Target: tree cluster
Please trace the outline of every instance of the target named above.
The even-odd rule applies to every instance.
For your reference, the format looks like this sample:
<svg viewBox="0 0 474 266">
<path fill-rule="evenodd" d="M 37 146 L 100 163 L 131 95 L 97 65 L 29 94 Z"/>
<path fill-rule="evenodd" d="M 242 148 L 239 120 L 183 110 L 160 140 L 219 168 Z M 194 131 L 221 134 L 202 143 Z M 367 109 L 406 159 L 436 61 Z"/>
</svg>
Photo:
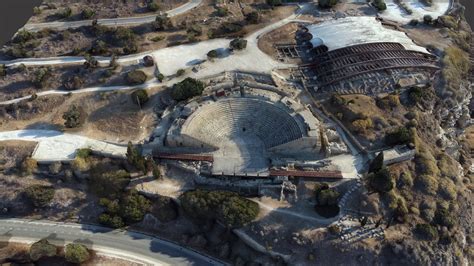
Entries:
<svg viewBox="0 0 474 266">
<path fill-rule="evenodd" d="M 132 191 L 126 193 L 117 199 L 101 198 L 100 205 L 105 208 L 105 212 L 99 216 L 99 223 L 115 228 L 119 228 L 128 225 L 136 223 L 141 221 L 146 213 L 150 210 L 151 206 L 151 202 L 143 196 L 133 189 Z"/>
<path fill-rule="evenodd" d="M 187 78 L 182 81 L 173 85 L 171 95 L 173 99 L 177 101 L 181 101 L 189 99 L 193 97 L 201 95 L 204 89 L 204 83 L 198 80 L 191 78 Z"/>
<path fill-rule="evenodd" d="M 230 228 L 236 228 L 244 226 L 256 218 L 259 212 L 259 208 L 258 204 L 254 202 L 239 196 L 237 193 L 226 191 L 210 191 L 196 190 L 184 193 L 180 198 L 181 205 L 186 214 L 201 221 L 206 221 L 216 219 Z"/>
<path fill-rule="evenodd" d="M 40 185 L 33 185 L 26 188 L 25 191 L 27 198 L 31 201 L 34 206 L 40 208 L 45 207 L 51 202 L 54 197 L 55 192 L 54 188 L 50 186 Z"/>
</svg>

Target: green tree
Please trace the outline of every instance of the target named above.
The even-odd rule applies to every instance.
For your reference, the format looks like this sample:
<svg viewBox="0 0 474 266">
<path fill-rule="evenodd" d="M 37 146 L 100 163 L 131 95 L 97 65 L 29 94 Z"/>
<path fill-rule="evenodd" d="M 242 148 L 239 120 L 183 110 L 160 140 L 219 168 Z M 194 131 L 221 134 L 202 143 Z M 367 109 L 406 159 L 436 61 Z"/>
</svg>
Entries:
<svg viewBox="0 0 474 266">
<path fill-rule="evenodd" d="M 42 67 L 40 68 L 34 72 L 33 83 L 37 88 L 42 88 L 46 87 L 49 83 L 49 82 L 52 77 L 51 69 L 46 67 Z"/>
<path fill-rule="evenodd" d="M 399 128 L 393 131 L 388 133 L 385 137 L 385 141 L 387 145 L 394 145 L 407 144 L 412 141 L 413 137 L 409 130 L 405 127 L 399 127 Z"/>
<path fill-rule="evenodd" d="M 152 0 L 148 2 L 147 5 L 147 9 L 152 12 L 155 12 L 159 10 L 160 8 L 160 6 L 153 0 Z"/>
<path fill-rule="evenodd" d="M 75 75 L 70 77 L 63 83 L 64 87 L 68 90 L 76 90 L 81 89 L 84 84 L 84 79 L 79 76 Z"/>
<path fill-rule="evenodd" d="M 198 80 L 191 78 L 187 78 L 182 81 L 173 85 L 171 95 L 173 99 L 177 101 L 181 101 L 186 100 L 195 96 L 201 95 L 204 89 L 204 83 Z"/>
<path fill-rule="evenodd" d="M 92 9 L 88 8 L 84 8 L 86 9 L 83 9 L 81 13 L 81 17 L 86 20 L 92 18 L 95 14 L 95 13 Z"/>
<path fill-rule="evenodd" d="M 72 244 L 67 244 L 65 247 L 65 258 L 68 262 L 72 263 L 79 264 L 86 262 L 90 257 L 89 251 L 85 245 L 77 243 L 70 243 Z"/>
<path fill-rule="evenodd" d="M 374 173 L 370 173 L 368 176 L 369 184 L 371 188 L 378 192 L 388 192 L 394 188 L 394 181 L 392 176 L 389 170 L 385 167 Z"/>
<path fill-rule="evenodd" d="M 386 2 L 385 4 L 384 0 L 374 0 L 373 2 L 373 6 L 379 10 L 379 11 L 383 11 L 387 9 Z"/>
<path fill-rule="evenodd" d="M 140 89 L 133 91 L 131 95 L 133 101 L 137 104 L 141 106 L 143 106 L 147 101 L 148 103 L 149 97 L 147 91 L 143 89 Z"/>
<path fill-rule="evenodd" d="M 217 50 L 212 50 L 207 53 L 207 57 L 211 59 L 216 58 L 218 57 L 218 53 Z"/>
<path fill-rule="evenodd" d="M 334 6 L 338 3 L 338 0 L 319 0 L 318 5 L 320 6 L 318 7 L 325 8 L 330 8 Z"/>
<path fill-rule="evenodd" d="M 124 196 L 120 203 L 122 216 L 126 223 L 130 224 L 140 222 L 143 218 L 147 211 L 148 212 L 151 206 L 150 201 L 143 196 L 139 194 L 136 190 L 133 190 L 125 196 Z"/>
<path fill-rule="evenodd" d="M 172 28 L 172 23 L 170 18 L 166 14 L 164 15 L 158 15 L 152 25 L 153 25 L 154 29 L 157 30 L 167 30 Z"/>
<path fill-rule="evenodd" d="M 415 233 L 417 233 L 422 239 L 432 241 L 432 240 L 436 240 L 438 237 L 438 233 L 437 228 L 429 224 L 417 224 L 415 229 Z"/>
<path fill-rule="evenodd" d="M 236 38 L 230 42 L 230 48 L 234 50 L 242 50 L 246 48 L 247 46 L 247 40 L 240 38 Z"/>
<path fill-rule="evenodd" d="M 45 207 L 51 202 L 54 197 L 55 192 L 54 188 L 50 186 L 38 185 L 34 185 L 27 187 L 25 190 L 26 195 L 31 202 L 32 202 L 35 207 L 39 207 L 40 208 Z"/>
<path fill-rule="evenodd" d="M 31 260 L 36 261 L 43 257 L 52 257 L 56 255 L 57 253 L 57 247 L 54 245 L 49 243 L 47 239 L 42 239 L 32 244 L 29 250 L 29 255 L 31 259 Z"/>
<path fill-rule="evenodd" d="M 128 72 L 126 78 L 127 82 L 131 85 L 137 85 L 145 83 L 148 78 L 146 74 L 141 70 L 135 70 Z"/>
<path fill-rule="evenodd" d="M 384 151 L 380 152 L 379 153 L 371 162 L 369 166 L 369 173 L 374 173 L 380 171 L 383 167 L 384 157 L 383 152 Z"/>
<path fill-rule="evenodd" d="M 76 105 L 72 105 L 63 115 L 62 117 L 65 121 L 64 123 L 65 127 L 70 128 L 75 128 L 79 127 L 82 123 L 83 116 L 81 110 Z"/>
</svg>

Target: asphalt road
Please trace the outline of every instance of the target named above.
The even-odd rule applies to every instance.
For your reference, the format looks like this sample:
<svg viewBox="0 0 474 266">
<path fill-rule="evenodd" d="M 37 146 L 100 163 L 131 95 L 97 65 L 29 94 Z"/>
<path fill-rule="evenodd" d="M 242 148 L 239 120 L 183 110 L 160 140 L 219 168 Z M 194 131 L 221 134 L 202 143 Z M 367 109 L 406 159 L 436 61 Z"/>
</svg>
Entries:
<svg viewBox="0 0 474 266">
<path fill-rule="evenodd" d="M 93 20 L 82 20 L 80 21 L 59 21 L 43 23 L 35 23 L 27 24 L 22 28 L 29 31 L 39 31 L 46 28 L 50 29 L 61 30 L 65 30 L 71 28 L 79 28 L 79 27 L 92 25 Z M 108 26 L 125 26 L 136 25 L 154 22 L 157 16 L 158 15 L 155 14 L 151 15 L 135 17 L 129 17 L 106 19 L 98 19 L 97 21 L 99 25 Z M 171 17 L 184 13 L 200 5 L 203 0 L 192 0 L 174 9 L 167 11 L 166 14 Z"/>
<path fill-rule="evenodd" d="M 98 226 L 67 223 L 60 223 L 42 220 L 6 219 L 0 219 L 0 241 L 21 242 L 33 242 L 45 238 L 52 243 L 56 245 L 61 245 L 72 242 L 79 242 L 100 253 L 149 265 L 225 265 L 224 263 L 204 255 L 170 242 L 135 232 L 120 230 L 114 230 L 107 228 Z"/>
</svg>

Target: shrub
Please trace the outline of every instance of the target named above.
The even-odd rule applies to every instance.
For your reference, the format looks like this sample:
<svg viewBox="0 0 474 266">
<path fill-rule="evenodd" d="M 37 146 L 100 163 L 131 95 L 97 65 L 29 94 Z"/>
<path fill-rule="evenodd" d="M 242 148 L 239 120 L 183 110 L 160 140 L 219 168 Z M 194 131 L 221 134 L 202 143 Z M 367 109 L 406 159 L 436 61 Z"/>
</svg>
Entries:
<svg viewBox="0 0 474 266">
<path fill-rule="evenodd" d="M 160 6 L 153 0 L 149 1 L 147 5 L 147 9 L 152 12 L 156 12 L 156 11 L 160 10 Z"/>
<path fill-rule="evenodd" d="M 108 169 L 102 169 L 99 165 L 91 170 L 91 178 L 87 181 L 89 181 L 89 186 L 94 194 L 98 195 L 100 197 L 118 198 L 123 192 L 129 183 L 130 181 L 130 174 L 123 170 L 118 170 L 112 171 Z"/>
<path fill-rule="evenodd" d="M 413 178 L 410 172 L 404 172 L 400 174 L 400 185 L 403 187 L 412 187 L 413 185 Z"/>
<path fill-rule="evenodd" d="M 0 77 L 6 77 L 7 73 L 7 69 L 6 65 L 2 64 L 0 66 Z"/>
<path fill-rule="evenodd" d="M 198 24 L 194 24 L 192 25 L 187 29 L 187 33 L 188 35 L 192 35 L 193 37 L 202 35 L 202 27 Z"/>
<path fill-rule="evenodd" d="M 425 151 L 426 152 L 421 152 L 417 154 L 415 159 L 416 165 L 416 169 L 418 173 L 423 174 L 435 176 L 438 176 L 440 172 L 435 159 L 429 152 Z"/>
<path fill-rule="evenodd" d="M 434 216 L 433 222 L 437 224 L 437 225 L 444 226 L 451 228 L 454 226 L 455 222 L 453 217 L 448 209 L 442 208 L 438 208 L 435 213 L 435 218 Z"/>
<path fill-rule="evenodd" d="M 72 9 L 68 7 L 65 8 L 61 11 L 55 14 L 59 17 L 62 18 L 69 18 L 72 14 Z"/>
<path fill-rule="evenodd" d="M 116 215 L 110 215 L 106 213 L 101 213 L 103 214 L 99 215 L 99 223 L 106 226 L 114 228 L 121 228 L 125 226 L 125 224 L 123 220 L 120 216 Z"/>
<path fill-rule="evenodd" d="M 390 171 L 385 167 L 383 167 L 383 168 L 376 172 L 368 175 L 369 185 L 376 191 L 381 193 L 388 192 L 393 189 L 394 185 L 394 181 Z"/>
<path fill-rule="evenodd" d="M 149 97 L 147 91 L 143 89 L 140 89 L 133 91 L 131 95 L 133 101 L 137 104 L 141 106 L 143 106 L 147 101 L 148 103 Z"/>
<path fill-rule="evenodd" d="M 54 175 L 56 175 L 60 173 L 61 171 L 62 166 L 61 162 L 54 162 L 50 164 L 48 168 L 49 172 L 50 173 Z"/>
<path fill-rule="evenodd" d="M 186 100 L 195 96 L 201 95 L 204 89 L 204 83 L 198 80 L 191 78 L 187 78 L 182 81 L 173 85 L 172 91 L 171 94 L 172 98 L 177 101 L 181 101 Z"/>
<path fill-rule="evenodd" d="M 77 76 L 71 76 L 73 77 L 69 77 L 64 83 L 64 87 L 68 90 L 76 90 L 80 89 L 84 85 L 84 81 L 81 77 Z"/>
<path fill-rule="evenodd" d="M 248 13 L 246 16 L 246 21 L 251 24 L 256 24 L 260 22 L 260 16 L 258 12 L 256 11 L 255 11 Z"/>
<path fill-rule="evenodd" d="M 327 206 L 333 205 L 337 205 L 338 200 L 340 196 L 340 193 L 337 191 L 333 189 L 323 189 L 325 190 L 321 190 L 317 195 L 316 201 L 318 205 Z"/>
<path fill-rule="evenodd" d="M 409 130 L 405 127 L 399 127 L 399 128 L 385 135 L 385 143 L 392 146 L 395 145 L 406 144 L 410 143 L 413 139 L 412 135 Z"/>
<path fill-rule="evenodd" d="M 225 7 L 217 7 L 216 10 L 216 15 L 220 17 L 223 17 L 227 16 L 229 12 L 227 8 Z"/>
<path fill-rule="evenodd" d="M 87 159 L 91 154 L 92 156 L 92 150 L 89 148 L 80 148 L 82 149 L 77 149 L 76 152 L 76 157 Z"/>
<path fill-rule="evenodd" d="M 384 155 L 383 152 L 379 152 L 379 154 L 371 161 L 369 165 L 369 169 L 368 172 L 371 173 L 375 173 L 379 171 L 383 168 Z"/>
<path fill-rule="evenodd" d="M 409 23 L 409 25 L 413 26 L 417 26 L 419 24 L 419 20 L 417 19 L 411 19 Z"/>
<path fill-rule="evenodd" d="M 84 19 L 88 19 L 92 18 L 95 14 L 95 13 L 92 9 L 86 8 L 84 9 L 83 9 L 81 13 L 81 17 Z"/>
<path fill-rule="evenodd" d="M 120 201 L 120 205 L 121 209 L 120 213 L 124 220 L 127 224 L 131 224 L 136 223 L 141 221 L 148 210 L 150 209 L 151 205 L 150 201 L 145 198 L 145 197 L 137 193 L 137 191 L 133 190 L 124 196 Z"/>
<path fill-rule="evenodd" d="M 178 71 L 177 69 L 176 75 L 177 77 L 181 76 L 185 74 L 185 70 L 183 69 L 179 69 Z"/>
<path fill-rule="evenodd" d="M 28 156 L 22 162 L 21 167 L 21 171 L 23 175 L 30 175 L 37 169 L 38 165 L 36 160 Z"/>
<path fill-rule="evenodd" d="M 459 90 L 460 83 L 466 76 L 470 68 L 469 55 L 462 50 L 454 46 L 449 46 L 451 47 L 446 48 L 442 61 L 444 66 L 442 73 L 443 73 L 443 77 L 449 88 L 453 91 Z"/>
<path fill-rule="evenodd" d="M 27 187 L 25 190 L 26 195 L 31 202 L 32 202 L 35 207 L 39 207 L 40 208 L 45 207 L 51 202 L 54 197 L 55 191 L 53 187 L 41 185 L 34 185 Z"/>
<path fill-rule="evenodd" d="M 431 15 L 424 15 L 423 20 L 424 23 L 430 25 L 433 23 L 433 19 Z"/>
<path fill-rule="evenodd" d="M 384 0 L 374 0 L 373 2 L 373 6 L 379 10 L 379 11 L 383 11 L 387 9 L 386 2 L 385 4 Z"/>
<path fill-rule="evenodd" d="M 274 6 L 278 6 L 282 5 L 282 0 L 266 0 L 266 3 L 271 6 L 274 7 Z"/>
<path fill-rule="evenodd" d="M 217 50 L 212 50 L 207 53 L 207 57 L 211 59 L 216 58 L 218 57 L 218 53 Z"/>
<path fill-rule="evenodd" d="M 41 240 L 32 244 L 29 250 L 29 254 L 30 258 L 34 261 L 36 261 L 43 257 L 52 257 L 56 255 L 57 253 L 57 249 L 55 245 L 49 243 L 47 239 L 41 239 Z"/>
<path fill-rule="evenodd" d="M 161 82 L 164 80 L 165 76 L 161 73 L 160 72 L 157 76 L 158 81 Z"/>
<path fill-rule="evenodd" d="M 178 207 L 177 205 L 171 198 L 163 196 L 160 196 L 155 200 L 153 202 L 152 214 L 162 222 L 166 223 L 176 219 L 178 216 Z"/>
<path fill-rule="evenodd" d="M 249 200 L 239 196 L 237 193 L 225 191 L 209 191 L 196 190 L 194 191 L 185 192 L 180 198 L 183 210 L 190 216 L 198 219 L 202 219 L 206 220 L 211 219 L 216 219 L 220 221 L 230 228 L 240 227 L 245 225 L 257 217 L 259 210 L 258 204 Z"/>
<path fill-rule="evenodd" d="M 440 195 L 444 198 L 448 200 L 455 200 L 457 196 L 456 187 L 453 181 L 449 179 L 444 178 L 440 180 L 438 190 Z"/>
<path fill-rule="evenodd" d="M 247 46 L 247 40 L 240 38 L 236 38 L 230 42 L 230 48 L 234 50 L 242 50 L 246 48 Z"/>
<path fill-rule="evenodd" d="M 429 224 L 417 224 L 415 229 L 415 233 L 417 233 L 422 239 L 432 241 L 437 239 L 438 237 L 438 233 L 437 228 Z"/>
<path fill-rule="evenodd" d="M 227 34 L 239 32 L 241 29 L 242 31 L 242 27 L 240 24 L 231 22 L 225 22 L 219 27 L 218 32 L 220 32 L 222 34 Z"/>
<path fill-rule="evenodd" d="M 373 124 L 372 119 L 368 118 L 364 118 L 366 119 L 358 119 L 353 121 L 352 123 L 352 127 L 356 133 L 363 133 L 367 132 L 367 130 L 372 128 L 373 126 Z"/>
<path fill-rule="evenodd" d="M 165 14 L 166 15 L 158 15 L 152 25 L 153 26 L 155 30 L 167 30 L 172 28 L 172 23 L 169 17 Z"/>
<path fill-rule="evenodd" d="M 129 72 L 128 71 L 126 78 L 127 82 L 131 85 L 137 85 L 145 83 L 148 77 L 147 76 L 143 71 L 139 70 L 134 70 Z"/>
<path fill-rule="evenodd" d="M 64 123 L 65 127 L 70 128 L 76 128 L 80 126 L 83 122 L 83 115 L 81 109 L 76 106 L 77 105 L 73 105 L 63 114 L 62 118 L 66 121 Z"/>
<path fill-rule="evenodd" d="M 446 27 L 455 30 L 458 28 L 458 24 L 456 20 L 453 16 L 448 15 L 438 16 L 436 23 L 442 27 Z"/>
<path fill-rule="evenodd" d="M 324 8 L 330 8 L 334 6 L 338 3 L 338 0 L 319 0 L 318 5 L 319 3 L 319 7 Z"/>
<path fill-rule="evenodd" d="M 76 158 L 72 161 L 71 166 L 74 171 L 84 172 L 89 170 L 90 169 L 90 165 L 89 161 L 85 158 L 76 156 Z"/>
<path fill-rule="evenodd" d="M 429 175 L 423 174 L 422 175 L 418 175 L 415 179 L 415 183 L 416 187 L 425 193 L 431 195 L 436 195 L 436 194 L 438 187 L 438 181 L 433 177 Z"/>
<path fill-rule="evenodd" d="M 52 77 L 51 69 L 50 68 L 42 67 L 40 68 L 34 72 L 33 84 L 38 88 L 42 88 L 46 87 L 49 83 L 49 82 Z"/>
<path fill-rule="evenodd" d="M 68 262 L 78 264 L 84 263 L 85 261 L 89 260 L 90 256 L 89 252 L 86 246 L 82 244 L 76 243 L 70 243 L 72 244 L 67 244 L 65 247 L 65 258 Z"/>
</svg>

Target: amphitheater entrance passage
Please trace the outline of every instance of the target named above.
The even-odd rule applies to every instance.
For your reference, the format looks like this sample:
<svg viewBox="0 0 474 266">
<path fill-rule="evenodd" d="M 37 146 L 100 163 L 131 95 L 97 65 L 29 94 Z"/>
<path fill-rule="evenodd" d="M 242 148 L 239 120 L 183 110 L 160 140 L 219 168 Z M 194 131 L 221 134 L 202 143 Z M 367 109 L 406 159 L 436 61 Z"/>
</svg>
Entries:
<svg viewBox="0 0 474 266">
<path fill-rule="evenodd" d="M 235 136 L 228 140 L 224 143 L 220 143 L 219 148 L 213 155 L 214 156 L 214 160 L 212 172 L 218 175 L 222 174 L 227 175 L 243 175 L 247 174 L 252 175 L 267 173 L 269 165 L 269 159 L 266 152 L 264 143 L 257 137 L 243 134 L 245 135 Z"/>
</svg>

